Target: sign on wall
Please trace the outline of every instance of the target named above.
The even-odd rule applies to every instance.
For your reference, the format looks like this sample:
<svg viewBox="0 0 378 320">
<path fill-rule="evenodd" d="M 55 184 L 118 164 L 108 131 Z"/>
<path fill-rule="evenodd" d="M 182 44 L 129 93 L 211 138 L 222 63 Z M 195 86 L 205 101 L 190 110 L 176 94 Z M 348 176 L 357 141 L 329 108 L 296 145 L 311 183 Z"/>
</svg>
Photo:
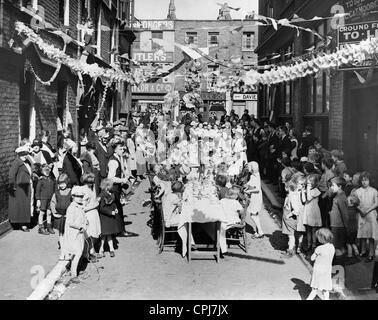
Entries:
<svg viewBox="0 0 378 320">
<path fill-rule="evenodd" d="M 173 52 L 166 52 L 162 51 L 148 52 L 136 51 L 138 52 L 133 52 L 133 59 L 139 62 L 153 62 L 172 63 L 173 61 Z"/>
<path fill-rule="evenodd" d="M 338 44 L 338 48 L 341 49 L 348 44 L 356 44 L 371 37 L 378 37 L 378 21 L 373 21 L 371 22 L 367 22 L 350 24 L 346 24 L 338 28 L 338 38 L 337 36 Z M 363 64 L 355 64 L 351 65 L 343 66 L 338 69 L 343 70 L 348 70 L 368 68 L 371 66 L 372 61 L 373 57 L 363 62 Z"/>
<path fill-rule="evenodd" d="M 132 92 L 135 93 L 140 93 L 159 94 L 165 94 L 172 91 L 174 87 L 174 83 L 144 83 L 137 86 L 133 86 L 132 88 Z"/>
<path fill-rule="evenodd" d="M 349 13 L 349 15 L 346 20 L 351 19 L 355 17 L 365 13 L 374 11 L 378 9 L 378 0 L 343 0 L 342 4 L 344 8 L 345 12 Z"/>
<path fill-rule="evenodd" d="M 170 20 L 144 20 L 142 21 L 134 22 L 133 27 L 137 29 L 158 30 L 174 30 L 174 21 Z"/>
<path fill-rule="evenodd" d="M 233 100 L 236 101 L 257 101 L 258 99 L 258 95 L 255 93 L 250 93 L 248 94 L 234 94 L 233 96 Z"/>
</svg>

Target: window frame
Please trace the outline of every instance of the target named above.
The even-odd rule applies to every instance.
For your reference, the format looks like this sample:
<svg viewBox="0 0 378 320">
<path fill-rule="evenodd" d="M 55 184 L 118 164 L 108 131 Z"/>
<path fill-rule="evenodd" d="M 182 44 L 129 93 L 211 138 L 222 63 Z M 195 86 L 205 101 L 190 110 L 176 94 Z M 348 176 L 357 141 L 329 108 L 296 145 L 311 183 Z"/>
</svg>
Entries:
<svg viewBox="0 0 378 320">
<path fill-rule="evenodd" d="M 30 0 L 31 4 L 31 8 L 36 11 L 38 10 L 38 0 Z M 27 6 L 24 5 L 24 0 L 20 0 L 20 6 L 21 8 L 25 8 L 28 9 Z"/>
<path fill-rule="evenodd" d="M 247 31 L 249 32 L 243 32 L 242 37 L 242 51 L 254 51 L 255 49 L 255 32 L 251 31 Z M 251 40 L 249 40 L 251 47 L 249 48 L 246 46 L 248 42 L 248 38 Z M 252 36 L 254 37 L 248 37 L 248 35 Z"/>
<path fill-rule="evenodd" d="M 220 32 L 208 32 L 207 43 L 208 47 L 218 47 L 219 45 L 219 40 Z M 212 37 L 216 37 L 216 43 L 211 43 L 211 41 Z"/>
<path fill-rule="evenodd" d="M 189 32 L 187 31 L 185 35 L 185 42 L 188 44 L 196 44 L 194 45 L 198 44 L 198 32 Z M 189 38 L 191 37 L 194 37 L 194 41 L 193 42 L 189 42 Z"/>
</svg>

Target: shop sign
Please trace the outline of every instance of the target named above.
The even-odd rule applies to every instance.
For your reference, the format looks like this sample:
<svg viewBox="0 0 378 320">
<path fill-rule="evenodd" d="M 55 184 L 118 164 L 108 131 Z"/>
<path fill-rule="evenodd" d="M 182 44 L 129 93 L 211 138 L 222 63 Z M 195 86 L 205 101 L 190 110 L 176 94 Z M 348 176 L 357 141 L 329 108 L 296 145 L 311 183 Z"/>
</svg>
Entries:
<svg viewBox="0 0 378 320">
<path fill-rule="evenodd" d="M 138 52 L 133 52 L 133 59 L 139 62 L 153 62 L 172 63 L 173 61 L 173 52 L 158 52 L 160 51 L 152 52 L 146 52 L 136 51 Z"/>
<path fill-rule="evenodd" d="M 226 95 L 225 93 L 211 92 L 201 92 L 201 99 L 205 101 L 222 101 L 226 100 Z"/>
<path fill-rule="evenodd" d="M 142 20 L 144 21 L 139 21 L 134 23 L 133 26 L 134 28 L 139 29 L 158 30 L 174 30 L 174 21 L 168 20 Z"/>
<path fill-rule="evenodd" d="M 257 93 L 250 93 L 248 94 L 234 94 L 233 96 L 233 100 L 236 101 L 256 101 L 258 100 L 258 96 Z"/>
<path fill-rule="evenodd" d="M 378 9 L 378 0 L 344 0 L 342 4 L 344 8 L 345 12 L 349 13 L 349 16 L 345 19 L 349 20 L 362 15 L 368 12 L 370 12 L 374 11 Z"/>
<path fill-rule="evenodd" d="M 132 92 L 135 93 L 139 93 L 158 94 L 165 94 L 172 91 L 174 87 L 174 83 L 143 83 L 138 86 L 133 86 L 132 88 Z"/>
<path fill-rule="evenodd" d="M 348 44 L 357 44 L 364 40 L 365 40 L 371 37 L 378 37 L 378 21 L 371 21 L 373 22 L 368 22 L 349 24 L 343 25 L 338 28 L 338 48 L 341 49 Z M 372 59 L 365 60 L 363 64 L 355 64 L 341 67 L 339 70 L 348 70 L 370 68 L 371 67 L 373 56 Z"/>
</svg>

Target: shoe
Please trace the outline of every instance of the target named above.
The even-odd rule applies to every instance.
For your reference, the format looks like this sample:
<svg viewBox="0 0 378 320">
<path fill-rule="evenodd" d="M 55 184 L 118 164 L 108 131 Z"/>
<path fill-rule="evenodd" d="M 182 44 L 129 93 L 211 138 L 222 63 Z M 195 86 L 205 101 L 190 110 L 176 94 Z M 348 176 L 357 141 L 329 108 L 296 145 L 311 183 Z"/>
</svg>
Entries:
<svg viewBox="0 0 378 320">
<path fill-rule="evenodd" d="M 98 260 L 96 256 L 97 255 L 90 254 L 88 260 L 90 263 L 94 263 L 98 262 Z"/>
<path fill-rule="evenodd" d="M 22 226 L 21 229 L 23 232 L 30 232 L 30 229 L 26 226 Z"/>
<path fill-rule="evenodd" d="M 113 257 L 111 258 L 115 257 L 115 255 L 114 251 L 110 251 L 110 257 Z"/>
<path fill-rule="evenodd" d="M 51 234 L 55 234 L 55 231 L 53 229 L 51 224 L 47 224 L 47 228 L 46 228 L 49 233 Z"/>
<path fill-rule="evenodd" d="M 38 229 L 38 233 L 44 235 L 48 235 L 50 234 L 41 224 Z"/>
<path fill-rule="evenodd" d="M 122 236 L 125 237 L 137 237 L 138 235 L 138 234 L 131 232 L 126 231 L 122 233 Z"/>
<path fill-rule="evenodd" d="M 97 253 L 96 256 L 97 259 L 100 259 L 104 257 L 104 254 L 102 253 Z"/>
<path fill-rule="evenodd" d="M 294 250 L 287 250 L 286 252 L 282 254 L 282 257 L 287 259 L 290 258 L 291 258 L 295 255 Z"/>
</svg>

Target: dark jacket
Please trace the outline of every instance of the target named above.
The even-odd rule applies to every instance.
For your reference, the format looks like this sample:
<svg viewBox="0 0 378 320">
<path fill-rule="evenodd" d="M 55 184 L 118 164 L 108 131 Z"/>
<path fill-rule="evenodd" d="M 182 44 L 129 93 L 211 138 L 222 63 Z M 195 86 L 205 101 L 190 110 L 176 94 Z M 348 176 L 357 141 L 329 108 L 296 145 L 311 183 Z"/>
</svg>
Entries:
<svg viewBox="0 0 378 320">
<path fill-rule="evenodd" d="M 101 179 L 107 178 L 108 170 L 109 152 L 104 150 L 102 146 L 101 147 L 100 142 L 97 141 L 96 144 L 95 156 L 96 156 L 99 162 L 100 166 L 100 175 Z"/>
<path fill-rule="evenodd" d="M 302 138 L 302 141 L 298 150 L 298 156 L 299 158 L 308 156 L 308 150 L 310 146 L 313 146 L 316 139 L 313 135 L 313 134 L 306 135 L 308 136 Z"/>
<path fill-rule="evenodd" d="M 43 176 L 38 180 L 37 184 L 35 198 L 38 200 L 51 200 L 52 197 L 55 191 L 55 181 L 51 176 L 49 177 Z"/>
<path fill-rule="evenodd" d="M 331 211 L 329 212 L 330 216 L 330 226 L 333 227 L 343 227 L 348 228 L 349 224 L 348 221 L 349 223 L 348 215 L 349 217 L 347 199 L 345 193 L 343 192 L 338 193 L 333 199 L 333 202 Z"/>
<path fill-rule="evenodd" d="M 291 154 L 291 150 L 292 152 L 293 147 L 292 143 L 288 136 L 286 136 L 282 139 L 283 138 L 279 138 L 278 143 L 277 149 L 278 157 L 281 157 L 283 151 L 287 151 L 289 152 L 288 155 L 289 157 Z"/>
<path fill-rule="evenodd" d="M 78 162 L 71 153 L 66 153 L 66 154 L 63 161 L 62 173 L 66 173 L 68 175 L 70 183 L 72 186 L 81 184 L 82 169 L 79 163 Z"/>
</svg>

